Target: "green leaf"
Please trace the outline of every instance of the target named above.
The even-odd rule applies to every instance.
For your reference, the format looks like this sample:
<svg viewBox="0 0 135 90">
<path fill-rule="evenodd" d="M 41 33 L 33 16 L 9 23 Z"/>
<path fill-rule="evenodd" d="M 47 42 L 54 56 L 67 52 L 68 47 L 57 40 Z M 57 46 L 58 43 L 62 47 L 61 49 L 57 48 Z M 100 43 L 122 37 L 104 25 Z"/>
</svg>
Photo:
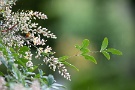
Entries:
<svg viewBox="0 0 135 90">
<path fill-rule="evenodd" d="M 47 79 L 48 83 L 48 86 L 51 86 L 55 81 L 53 75 L 49 74 Z"/>
<path fill-rule="evenodd" d="M 41 78 L 45 73 L 41 70 L 43 69 L 38 69 L 40 76 Z"/>
<path fill-rule="evenodd" d="M 20 48 L 19 51 L 20 54 L 25 55 L 25 52 L 30 50 L 30 48 L 26 46 L 24 46 Z"/>
<path fill-rule="evenodd" d="M 19 60 L 24 63 L 25 63 L 29 61 L 28 59 L 23 58 L 19 58 L 18 62 Z"/>
<path fill-rule="evenodd" d="M 25 46 L 24 46 L 20 48 L 20 51 L 29 51 L 31 49 L 29 47 Z"/>
<path fill-rule="evenodd" d="M 75 49 L 76 48 L 80 50 L 81 48 L 81 46 L 79 45 L 75 45 Z"/>
<path fill-rule="evenodd" d="M 97 64 L 97 63 L 96 59 L 92 56 L 88 55 L 81 55 L 84 56 L 86 60 L 89 60 L 96 64 Z"/>
<path fill-rule="evenodd" d="M 26 75 L 35 75 L 35 73 L 33 72 L 26 72 Z"/>
<path fill-rule="evenodd" d="M 91 51 L 87 48 L 82 48 L 80 51 L 83 53 L 89 53 Z"/>
<path fill-rule="evenodd" d="M 70 57 L 66 56 L 63 56 L 59 58 L 59 62 L 60 60 L 61 62 L 66 60 Z"/>
<path fill-rule="evenodd" d="M 109 38 L 105 37 L 102 43 L 100 52 L 101 52 L 107 48 L 108 44 L 108 39 Z"/>
<path fill-rule="evenodd" d="M 10 48 L 10 50 L 12 53 L 16 51 L 12 48 Z"/>
<path fill-rule="evenodd" d="M 104 51 L 102 52 L 105 57 L 109 60 L 110 60 L 110 56 L 108 52 Z"/>
<path fill-rule="evenodd" d="M 65 61 L 61 63 L 65 63 L 64 64 L 71 67 L 77 70 L 78 72 L 79 70 L 79 69 L 73 65 Z"/>
<path fill-rule="evenodd" d="M 108 48 L 107 51 L 107 52 L 111 52 L 113 54 L 118 55 L 122 55 L 122 52 L 116 49 L 112 48 Z"/>
<path fill-rule="evenodd" d="M 40 74 L 36 74 L 34 78 L 40 78 Z"/>
<path fill-rule="evenodd" d="M 90 41 L 88 39 L 84 39 L 82 43 L 82 48 L 87 48 L 85 47 L 89 46 Z"/>
<path fill-rule="evenodd" d="M 8 64 L 7 60 L 3 57 L 0 57 L 0 60 L 2 63 L 3 64 L 8 68 Z"/>
<path fill-rule="evenodd" d="M 24 63 L 20 60 L 16 60 L 15 63 L 23 66 L 26 67 L 25 63 Z"/>
<path fill-rule="evenodd" d="M 1 71 L 0 72 L 0 76 L 5 76 Z"/>
</svg>

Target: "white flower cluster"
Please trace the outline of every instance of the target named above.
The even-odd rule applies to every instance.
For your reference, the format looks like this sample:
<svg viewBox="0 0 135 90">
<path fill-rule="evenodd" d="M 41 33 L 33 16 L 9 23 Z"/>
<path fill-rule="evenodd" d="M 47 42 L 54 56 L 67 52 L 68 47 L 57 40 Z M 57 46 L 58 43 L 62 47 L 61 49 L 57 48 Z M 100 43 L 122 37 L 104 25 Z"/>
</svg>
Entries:
<svg viewBox="0 0 135 90">
<path fill-rule="evenodd" d="M 66 77 L 66 79 L 71 81 L 70 74 L 68 73 L 66 68 L 63 63 L 62 63 L 57 59 L 59 58 L 55 58 L 53 55 L 52 57 L 48 57 L 50 58 L 46 57 L 42 60 L 47 64 L 49 64 L 50 70 L 51 68 L 54 72 L 56 69 L 57 67 L 60 75 L 61 74 L 65 79 Z"/>
<path fill-rule="evenodd" d="M 44 53 L 48 54 L 52 53 L 52 48 L 48 46 L 45 49 L 41 47 L 37 47 L 37 45 L 43 46 L 46 45 L 47 40 L 45 39 L 49 38 L 56 39 L 57 37 L 52 33 L 45 28 L 42 28 L 42 27 L 37 24 L 39 23 L 32 22 L 33 20 L 40 19 L 44 20 L 47 19 L 47 16 L 44 14 L 40 12 L 36 11 L 35 12 L 31 10 L 27 11 L 15 12 L 12 11 L 12 5 L 15 4 L 16 0 L 0 0 L 0 19 L 1 17 L 0 24 L 0 38 L 2 39 L 2 43 L 6 45 L 5 46 L 14 48 L 18 47 L 16 48 L 24 47 L 22 46 L 27 45 L 30 47 L 32 46 L 36 48 L 37 50 L 37 56 L 36 54 L 35 58 L 40 58 L 41 54 Z M 54 58 L 54 56 L 50 56 L 50 55 L 46 58 L 46 55 L 44 61 L 48 65 L 49 63 L 49 67 L 55 71 L 57 67 L 58 69 L 60 74 L 69 80 L 70 80 L 70 76 L 68 72 L 67 74 L 67 70 L 65 67 L 62 63 L 58 61 L 58 58 Z M 32 59 L 32 55 L 31 52 L 25 52 L 26 56 L 23 57 L 29 60 L 26 64 L 27 67 L 33 67 Z M 42 38 L 43 37 L 45 38 Z"/>
<path fill-rule="evenodd" d="M 4 43 L 9 46 L 11 47 L 15 46 L 19 46 L 19 47 L 23 46 L 25 42 L 29 45 L 31 42 L 35 45 L 45 45 L 45 41 L 47 40 L 41 39 L 40 35 L 42 34 L 43 36 L 48 38 L 52 38 L 56 39 L 56 36 L 45 28 L 43 28 L 40 26 L 38 26 L 38 23 L 32 23 L 31 19 L 37 19 L 35 18 L 41 19 L 45 19 L 43 20 L 47 19 L 47 16 L 44 14 L 40 13 L 42 12 L 25 11 L 27 12 L 21 11 L 23 12 L 12 12 L 5 16 L 3 13 L 3 17 L 5 22 L 1 22 L 3 23 L 1 27 L 2 28 L 1 32 L 1 36 L 5 37 L 3 39 L 3 43 Z"/>
</svg>

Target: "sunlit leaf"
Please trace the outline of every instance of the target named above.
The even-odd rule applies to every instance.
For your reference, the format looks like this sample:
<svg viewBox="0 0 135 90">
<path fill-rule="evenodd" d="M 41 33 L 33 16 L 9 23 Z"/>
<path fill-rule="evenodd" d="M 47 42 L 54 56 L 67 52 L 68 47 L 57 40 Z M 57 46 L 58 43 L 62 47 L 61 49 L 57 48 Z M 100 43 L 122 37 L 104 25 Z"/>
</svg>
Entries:
<svg viewBox="0 0 135 90">
<path fill-rule="evenodd" d="M 36 74 L 34 78 L 40 78 L 40 74 Z"/>
<path fill-rule="evenodd" d="M 100 49 L 101 52 L 107 48 L 108 44 L 108 38 L 105 37 L 103 41 L 101 47 L 101 51 Z"/>
<path fill-rule="evenodd" d="M 20 48 L 19 51 L 20 54 L 25 55 L 25 52 L 30 50 L 30 48 L 26 46 L 24 46 Z"/>
<path fill-rule="evenodd" d="M 121 55 L 122 55 L 122 52 L 116 49 L 112 48 L 108 48 L 107 51 L 107 52 L 111 52 L 112 54 Z"/>
<path fill-rule="evenodd" d="M 79 70 L 79 69 L 73 65 L 65 61 L 61 63 L 65 63 L 64 64 L 71 67 L 77 70 L 78 72 Z"/>
<path fill-rule="evenodd" d="M 87 48 L 82 48 L 80 51 L 83 53 L 89 53 L 91 51 Z"/>
<path fill-rule="evenodd" d="M 16 51 L 12 48 L 10 48 L 10 50 L 12 53 Z"/>
<path fill-rule="evenodd" d="M 20 48 L 20 51 L 29 51 L 31 49 L 29 47 L 25 46 L 24 46 Z"/>
<path fill-rule="evenodd" d="M 96 59 L 92 56 L 88 55 L 83 55 L 87 61 L 88 60 L 89 60 L 95 63 L 96 65 L 97 63 Z"/>
<path fill-rule="evenodd" d="M 63 56 L 59 58 L 59 61 L 64 61 L 68 59 L 70 57 L 68 56 Z"/>
<path fill-rule="evenodd" d="M 81 48 L 81 46 L 79 45 L 75 45 L 75 49 L 76 48 L 80 50 Z"/>
<path fill-rule="evenodd" d="M 110 56 L 108 52 L 104 51 L 102 52 L 105 57 L 109 60 L 110 60 Z"/>
<path fill-rule="evenodd" d="M 17 58 L 19 59 L 15 61 L 15 63 L 23 66 L 26 67 L 26 62 L 28 62 L 28 60 L 24 58 Z"/>
<path fill-rule="evenodd" d="M 88 46 L 90 42 L 88 39 L 84 39 L 82 43 L 82 48 L 86 48 Z"/>
</svg>

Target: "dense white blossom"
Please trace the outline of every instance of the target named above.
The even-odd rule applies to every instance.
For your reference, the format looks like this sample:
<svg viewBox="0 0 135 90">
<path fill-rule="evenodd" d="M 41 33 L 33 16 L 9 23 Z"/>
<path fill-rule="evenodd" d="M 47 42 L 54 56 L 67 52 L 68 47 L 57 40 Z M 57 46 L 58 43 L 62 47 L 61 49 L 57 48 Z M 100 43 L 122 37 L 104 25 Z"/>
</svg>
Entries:
<svg viewBox="0 0 135 90">
<path fill-rule="evenodd" d="M 58 58 L 56 58 L 53 56 L 54 52 L 52 52 L 52 48 L 47 45 L 46 44 L 48 38 L 56 39 L 57 37 L 47 29 L 41 26 L 37 23 L 36 22 L 32 22 L 32 19 L 37 20 L 35 19 L 40 19 L 44 20 L 48 19 L 46 15 L 43 13 L 36 11 L 29 10 L 25 11 L 22 10 L 22 11 L 13 12 L 12 10 L 12 6 L 15 5 L 16 0 L 0 0 L 0 13 L 2 20 L 0 20 L 0 38 L 2 39 L 2 43 L 6 45 L 4 46 L 15 48 L 17 47 L 17 51 L 19 47 L 20 48 L 26 45 L 29 47 L 34 46 L 32 47 L 36 48 L 36 53 L 35 58 L 41 59 L 39 58 L 43 55 L 41 54 L 44 53 L 48 56 L 43 56 L 45 57 L 43 60 L 50 68 L 51 69 L 54 71 L 56 70 L 56 67 L 59 71 L 59 72 L 61 75 L 69 80 L 70 80 L 70 76 L 65 67 L 63 63 L 59 62 Z M 23 55 L 21 54 L 18 56 L 23 57 L 29 61 L 26 62 L 26 66 L 31 68 L 32 67 L 34 66 L 32 62 L 32 58 L 33 54 L 32 55 L 31 51 L 27 51 L 26 53 L 25 51 L 25 56 L 21 56 Z M 39 46 L 43 46 L 43 47 L 39 47 Z M 44 46 L 46 48 L 43 48 Z M 1 65 L 1 61 L 0 63 Z"/>
</svg>

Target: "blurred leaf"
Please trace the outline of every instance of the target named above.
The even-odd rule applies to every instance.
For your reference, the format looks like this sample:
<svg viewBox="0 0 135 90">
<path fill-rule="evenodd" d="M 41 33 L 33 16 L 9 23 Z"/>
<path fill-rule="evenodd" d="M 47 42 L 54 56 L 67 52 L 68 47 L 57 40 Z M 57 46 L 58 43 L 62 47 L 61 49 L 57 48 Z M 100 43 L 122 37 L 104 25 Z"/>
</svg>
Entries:
<svg viewBox="0 0 135 90">
<path fill-rule="evenodd" d="M 82 43 L 82 48 L 87 48 L 85 47 L 89 46 L 90 41 L 88 39 L 84 39 Z"/>
<path fill-rule="evenodd" d="M 75 49 L 76 48 L 80 50 L 81 48 L 81 46 L 79 45 L 75 45 Z"/>
<path fill-rule="evenodd" d="M 60 84 L 56 83 L 54 83 L 53 86 L 66 88 L 66 87 Z"/>
<path fill-rule="evenodd" d="M 51 88 L 55 90 L 59 90 L 59 87 L 55 86 L 52 85 Z"/>
<path fill-rule="evenodd" d="M 19 59 L 15 61 L 15 63 L 23 66 L 26 67 L 26 62 L 28 62 L 28 60 L 24 58 L 17 58 Z"/>
<path fill-rule="evenodd" d="M 78 72 L 79 70 L 79 69 L 73 65 L 65 61 L 61 63 L 65 63 L 64 64 L 71 67 L 77 70 Z"/>
<path fill-rule="evenodd" d="M 91 51 L 87 48 L 82 48 L 80 51 L 83 53 L 89 53 Z"/>
<path fill-rule="evenodd" d="M 23 58 L 19 58 L 20 61 L 24 63 L 28 62 L 30 60 Z"/>
<path fill-rule="evenodd" d="M 13 53 L 16 51 L 14 49 L 10 47 L 10 51 Z"/>
<path fill-rule="evenodd" d="M 40 78 L 40 74 L 36 74 L 34 78 Z"/>
<path fill-rule="evenodd" d="M 38 67 L 39 66 L 33 66 L 33 68 L 29 68 L 28 71 L 31 72 L 35 71 Z"/>
<path fill-rule="evenodd" d="M 12 72 L 14 77 L 18 80 L 19 79 L 18 74 L 17 67 L 16 69 L 13 65 Z"/>
<path fill-rule="evenodd" d="M 59 58 L 60 63 L 61 62 L 66 60 L 70 57 L 66 56 L 63 56 Z"/>
<path fill-rule="evenodd" d="M 25 46 L 24 46 L 20 48 L 20 51 L 29 51 L 31 49 L 29 47 Z"/>
<path fill-rule="evenodd" d="M 103 41 L 101 47 L 101 51 L 100 49 L 101 52 L 107 48 L 108 44 L 108 38 L 105 37 Z"/>
<path fill-rule="evenodd" d="M 108 52 L 104 51 L 102 52 L 105 57 L 109 60 L 110 60 L 110 56 Z"/>
<path fill-rule="evenodd" d="M 107 51 L 107 52 L 111 52 L 113 54 L 118 55 L 122 55 L 122 52 L 116 49 L 112 48 L 108 48 Z"/>
<path fill-rule="evenodd" d="M 17 58 L 18 60 L 19 56 L 17 53 L 12 53 L 12 54 L 16 60 Z"/>
<path fill-rule="evenodd" d="M 26 46 L 24 46 L 19 49 L 19 53 L 25 55 L 25 52 L 30 50 L 30 48 Z"/>
<path fill-rule="evenodd" d="M 1 71 L 0 72 L 0 76 L 5 76 Z"/>
<path fill-rule="evenodd" d="M 6 61 L 4 57 L 0 57 L 0 61 L 8 68 L 8 64 L 7 59 Z"/>
<path fill-rule="evenodd" d="M 26 72 L 27 75 L 35 75 L 35 73 L 31 72 Z"/>
<path fill-rule="evenodd" d="M 55 81 L 53 75 L 49 74 L 46 78 L 48 83 L 48 85 L 50 88 Z"/>
<path fill-rule="evenodd" d="M 89 60 L 95 63 L 96 65 L 97 63 L 96 59 L 92 56 L 85 54 L 87 55 L 81 55 L 84 56 L 86 60 Z"/>
<path fill-rule="evenodd" d="M 40 76 L 41 78 L 45 73 L 41 70 L 43 69 L 38 69 Z"/>
</svg>

